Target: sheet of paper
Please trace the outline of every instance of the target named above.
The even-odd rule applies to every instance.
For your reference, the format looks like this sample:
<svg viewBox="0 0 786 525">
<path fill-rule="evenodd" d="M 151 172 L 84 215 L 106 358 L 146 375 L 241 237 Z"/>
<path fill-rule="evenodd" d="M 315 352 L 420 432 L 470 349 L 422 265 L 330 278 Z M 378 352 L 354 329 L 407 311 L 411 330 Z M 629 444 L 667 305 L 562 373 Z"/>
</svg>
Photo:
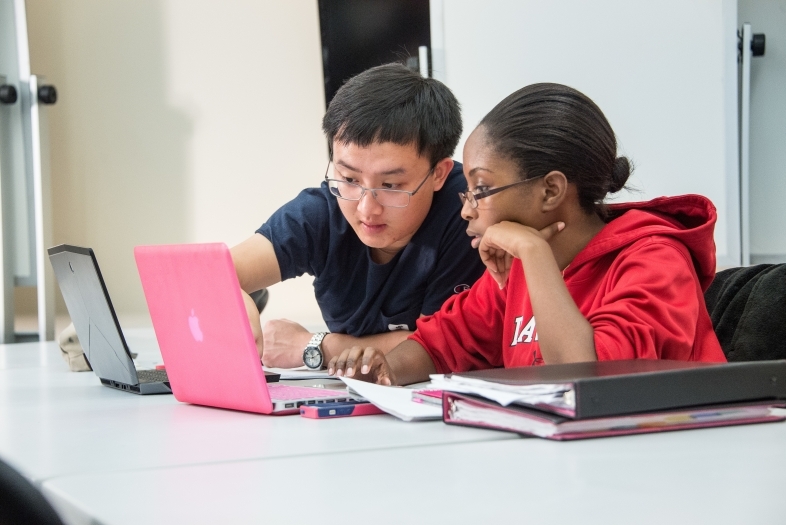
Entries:
<svg viewBox="0 0 786 525">
<path fill-rule="evenodd" d="M 569 385 L 561 384 L 507 385 L 470 378 L 466 378 L 458 376 L 447 376 L 434 373 L 431 377 L 431 387 L 437 389 L 478 395 L 494 401 L 504 406 L 514 403 L 522 403 L 536 406 L 540 404 L 547 404 L 571 409 L 575 407 L 575 399 Z"/>
<path fill-rule="evenodd" d="M 344 377 L 339 378 L 349 387 L 374 405 L 386 412 L 405 421 L 434 420 L 442 418 L 442 407 L 413 402 L 411 396 L 412 390 L 407 388 L 384 386 Z"/>
<path fill-rule="evenodd" d="M 336 379 L 332 376 L 329 376 L 327 370 L 313 370 L 309 369 L 305 366 L 290 369 L 284 368 L 264 367 L 263 365 L 264 370 L 279 374 L 281 375 L 281 380 L 295 380 L 318 379 Z"/>
</svg>

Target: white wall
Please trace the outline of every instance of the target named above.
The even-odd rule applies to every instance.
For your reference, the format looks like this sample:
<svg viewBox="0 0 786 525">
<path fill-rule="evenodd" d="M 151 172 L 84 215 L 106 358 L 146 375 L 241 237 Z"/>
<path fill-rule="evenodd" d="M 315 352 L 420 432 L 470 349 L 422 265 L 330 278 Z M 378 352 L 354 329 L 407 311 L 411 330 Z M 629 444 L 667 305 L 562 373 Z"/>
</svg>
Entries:
<svg viewBox="0 0 786 525">
<path fill-rule="evenodd" d="M 736 0 L 711 1 L 657 0 L 641 1 L 617 0 L 487 0 L 481 5 L 472 0 L 432 0 L 432 16 L 443 20 L 433 20 L 434 68 L 445 67 L 439 74 L 463 104 L 465 138 L 492 107 L 510 93 L 529 84 L 539 82 L 558 82 L 580 89 L 600 106 L 617 134 L 621 153 L 633 159 L 636 169 L 630 183 L 640 191 L 621 194 L 617 200 L 641 200 L 663 195 L 698 193 L 708 196 L 720 211 L 715 235 L 719 265 L 739 264 L 739 208 L 737 124 Z"/>
<path fill-rule="evenodd" d="M 50 110 L 50 128 L 55 241 L 94 247 L 114 304 L 121 317 L 147 316 L 147 309 L 133 258 L 133 246 L 140 244 L 222 241 L 231 246 L 248 237 L 278 207 L 304 187 L 319 184 L 327 159 L 326 144 L 320 128 L 324 107 L 317 1 L 195 0 L 27 0 L 32 70 L 57 87 L 60 99 Z M 285 316 L 313 324 L 322 322 L 308 277 L 274 286 L 267 316 Z M 61 300 L 58 312 L 66 313 Z"/>
<path fill-rule="evenodd" d="M 786 0 L 739 0 L 738 16 L 740 24 L 750 22 L 754 33 L 764 33 L 766 37 L 765 55 L 751 60 L 750 170 L 750 219 L 751 259 L 753 263 L 766 262 L 786 262 L 786 219 L 783 212 L 786 193 Z"/>
<path fill-rule="evenodd" d="M 59 88 L 60 101 L 49 109 L 54 207 L 54 241 L 92 246 L 96 250 L 112 297 L 121 316 L 146 316 L 147 310 L 131 254 L 136 244 L 223 241 L 231 246 L 251 234 L 272 212 L 304 186 L 318 184 L 328 157 L 319 125 L 324 109 L 317 3 L 313 0 L 272 1 L 238 0 L 27 0 L 32 69 Z M 686 191 L 700 191 L 703 176 L 719 179 L 710 195 L 723 212 L 718 227 L 719 256 L 730 259 L 738 248 L 733 241 L 735 205 L 732 188 L 722 179 L 736 164 L 736 115 L 720 117 L 716 108 L 736 106 L 735 1 L 611 2 L 487 0 L 482 7 L 468 0 L 431 1 L 445 12 L 446 24 L 432 19 L 432 35 L 444 40 L 435 53 L 435 67 L 447 66 L 447 81 L 462 102 L 467 133 L 496 102 L 525 83 L 547 80 L 571 83 L 598 101 L 618 133 L 622 148 L 639 166 L 633 183 L 645 191 L 638 198 L 671 192 L 659 183 L 659 174 L 683 179 Z M 763 59 L 755 59 L 753 112 L 769 119 L 771 132 L 759 138 L 752 127 L 752 193 L 754 214 L 777 209 L 786 196 L 786 177 L 780 177 L 780 186 L 756 186 L 755 144 L 771 143 L 783 155 L 783 116 L 769 108 L 757 108 L 757 78 L 786 71 L 782 66 L 765 69 Z M 274 286 L 267 316 L 284 316 L 315 324 L 321 321 L 308 278 Z M 757 1 L 773 10 L 754 29 L 768 32 L 767 60 L 781 65 L 783 56 L 774 35 L 782 33 L 784 2 Z M 690 159 L 691 150 L 709 145 L 721 154 L 707 160 Z M 588 23 L 600 5 L 616 5 L 602 25 Z M 516 45 L 485 52 L 481 47 L 493 37 L 503 37 Z M 645 34 L 653 34 L 644 53 L 627 44 Z M 585 42 L 600 42 L 615 53 L 597 56 Z M 672 126 L 676 135 L 653 138 L 647 130 Z M 774 228 L 774 237 L 786 253 L 786 228 Z M 669 90 L 650 96 L 653 84 L 665 85 Z M 462 12 L 471 15 L 461 24 L 449 22 Z M 707 92 L 701 83 L 707 75 L 716 75 Z M 683 98 L 679 106 L 668 108 L 669 97 Z M 725 48 L 724 54 L 704 61 L 711 51 Z M 753 231 L 754 251 L 764 237 Z M 701 25 L 684 21 L 699 18 Z"/>
</svg>

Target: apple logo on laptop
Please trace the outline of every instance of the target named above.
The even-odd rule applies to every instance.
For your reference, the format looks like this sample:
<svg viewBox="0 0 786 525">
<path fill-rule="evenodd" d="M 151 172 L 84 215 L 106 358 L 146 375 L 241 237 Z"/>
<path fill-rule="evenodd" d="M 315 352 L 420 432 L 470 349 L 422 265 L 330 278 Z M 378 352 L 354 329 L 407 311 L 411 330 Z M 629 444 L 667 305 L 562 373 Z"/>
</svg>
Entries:
<svg viewBox="0 0 786 525">
<path fill-rule="evenodd" d="M 203 342 L 203 334 L 200 328 L 199 324 L 199 320 L 195 313 L 193 308 L 191 314 L 188 319 L 190 329 L 192 334 L 194 338 L 197 342 Z"/>
</svg>

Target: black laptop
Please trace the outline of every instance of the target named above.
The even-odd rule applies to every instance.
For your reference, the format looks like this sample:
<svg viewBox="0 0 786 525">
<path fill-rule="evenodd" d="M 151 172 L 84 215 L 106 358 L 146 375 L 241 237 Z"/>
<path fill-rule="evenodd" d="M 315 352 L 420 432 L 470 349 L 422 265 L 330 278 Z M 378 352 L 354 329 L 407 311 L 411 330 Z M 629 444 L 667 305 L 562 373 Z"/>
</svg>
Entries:
<svg viewBox="0 0 786 525">
<path fill-rule="evenodd" d="M 137 370 L 133 361 L 118 321 L 96 259 L 92 249 L 62 244 L 48 249 L 49 257 L 70 316 L 89 364 L 104 385 L 120 390 L 138 394 L 159 394 L 172 393 L 165 370 Z"/>
</svg>

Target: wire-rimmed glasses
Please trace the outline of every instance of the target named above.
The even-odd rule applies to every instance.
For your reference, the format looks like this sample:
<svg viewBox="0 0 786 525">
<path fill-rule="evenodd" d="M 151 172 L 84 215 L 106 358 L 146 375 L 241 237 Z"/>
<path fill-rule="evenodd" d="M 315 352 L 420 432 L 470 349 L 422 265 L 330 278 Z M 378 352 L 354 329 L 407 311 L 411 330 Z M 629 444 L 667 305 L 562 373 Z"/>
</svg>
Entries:
<svg viewBox="0 0 786 525">
<path fill-rule="evenodd" d="M 471 208 L 475 210 L 478 206 L 478 200 L 491 196 L 511 187 L 538 179 L 544 176 L 538 176 L 522 180 L 500 187 L 474 193 L 468 189 L 464 192 L 459 192 L 458 194 L 462 204 L 469 202 Z"/>
<path fill-rule="evenodd" d="M 434 168 L 433 165 L 426 176 L 413 191 L 398 190 L 383 188 L 366 188 L 355 183 L 343 180 L 345 177 L 340 173 L 332 162 L 329 162 L 325 175 L 325 179 L 331 193 L 338 198 L 350 201 L 357 201 L 361 200 L 366 192 L 370 192 L 377 202 L 382 206 L 396 208 L 404 208 L 409 205 L 411 197 L 416 194 L 433 172 Z M 329 177 L 331 167 L 342 179 L 333 178 Z"/>
</svg>

